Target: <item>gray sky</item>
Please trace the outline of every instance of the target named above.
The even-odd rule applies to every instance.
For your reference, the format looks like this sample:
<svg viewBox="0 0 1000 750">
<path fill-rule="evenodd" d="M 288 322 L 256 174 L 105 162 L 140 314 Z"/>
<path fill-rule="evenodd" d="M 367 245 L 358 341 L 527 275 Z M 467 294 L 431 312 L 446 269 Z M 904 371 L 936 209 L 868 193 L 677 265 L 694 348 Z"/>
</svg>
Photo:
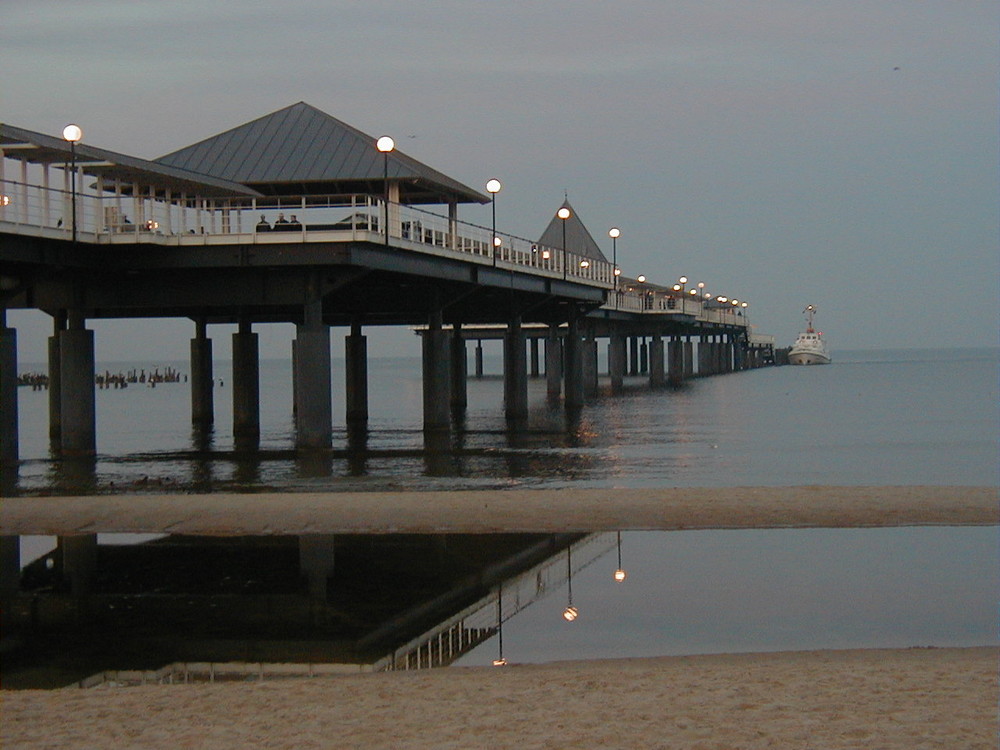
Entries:
<svg viewBox="0 0 1000 750">
<path fill-rule="evenodd" d="M 800 328 L 806 303 L 819 306 L 818 323 L 834 349 L 997 344 L 998 238 L 998 14 L 995 2 L 968 0 L 754 0 L 437 2 L 298 0 L 281 2 L 0 0 L 0 120 L 58 136 L 66 122 L 78 122 L 90 144 L 151 159 L 301 100 L 375 136 L 390 133 L 406 153 L 480 190 L 493 175 L 505 183 L 496 207 L 501 230 L 538 237 L 567 192 L 582 220 L 609 255 L 608 227 L 620 225 L 619 260 L 626 274 L 669 284 L 681 274 L 751 303 L 751 322 L 787 346 Z M 98 359 L 185 358 L 193 326 L 180 322 L 90 324 L 98 333 Z M 22 361 L 41 360 L 51 324 L 42 314 L 12 313 Z M 289 327 L 260 328 L 263 356 L 286 356 Z M 405 353 L 385 347 L 398 333 L 375 337 L 371 354 Z M 488 223 L 488 208 L 469 208 L 461 218 Z M 214 331 L 217 354 L 225 357 L 227 338 Z"/>
</svg>

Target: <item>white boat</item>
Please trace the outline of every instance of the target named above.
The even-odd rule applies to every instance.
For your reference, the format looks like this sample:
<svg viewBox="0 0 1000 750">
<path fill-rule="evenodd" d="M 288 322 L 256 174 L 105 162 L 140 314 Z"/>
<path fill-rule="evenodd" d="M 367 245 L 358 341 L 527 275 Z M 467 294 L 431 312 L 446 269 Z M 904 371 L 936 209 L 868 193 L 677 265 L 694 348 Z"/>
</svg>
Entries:
<svg viewBox="0 0 1000 750">
<path fill-rule="evenodd" d="M 815 330 L 813 324 L 813 319 L 816 309 L 814 305 L 808 305 L 804 312 L 807 316 L 807 330 L 799 334 L 794 345 L 790 349 L 788 356 L 789 364 L 798 365 L 830 364 L 831 358 L 826 343 L 822 337 L 822 333 Z"/>
</svg>

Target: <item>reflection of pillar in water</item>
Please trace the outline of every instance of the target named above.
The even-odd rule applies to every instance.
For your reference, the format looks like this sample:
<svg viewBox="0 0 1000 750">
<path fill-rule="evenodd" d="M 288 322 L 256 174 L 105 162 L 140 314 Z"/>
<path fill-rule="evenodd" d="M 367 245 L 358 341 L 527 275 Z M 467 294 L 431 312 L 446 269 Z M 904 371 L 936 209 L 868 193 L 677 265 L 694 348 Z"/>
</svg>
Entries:
<svg viewBox="0 0 1000 750">
<path fill-rule="evenodd" d="M 19 589 L 20 581 L 20 550 L 19 537 L 15 535 L 2 535 L 0 539 L 0 599 L 5 601 L 16 595 Z"/>
<path fill-rule="evenodd" d="M 82 596 L 88 594 L 91 588 L 97 565 L 98 546 L 96 534 L 84 534 L 82 535 L 62 536 L 58 537 L 58 547 L 61 557 L 63 576 L 69 583 L 71 592 L 75 596 Z"/>
<path fill-rule="evenodd" d="M 328 582 L 334 573 L 335 565 L 335 535 L 316 535 L 299 535 L 299 561 L 300 569 L 306 580 L 309 596 L 316 600 L 323 601 L 327 600 Z"/>
</svg>

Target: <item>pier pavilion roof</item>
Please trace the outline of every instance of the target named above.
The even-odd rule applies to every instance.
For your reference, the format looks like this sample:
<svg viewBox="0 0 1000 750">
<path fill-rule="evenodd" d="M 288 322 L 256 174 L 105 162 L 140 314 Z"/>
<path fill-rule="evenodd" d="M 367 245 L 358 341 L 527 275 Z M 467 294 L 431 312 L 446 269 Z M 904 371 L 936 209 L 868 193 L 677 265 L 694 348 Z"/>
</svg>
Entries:
<svg viewBox="0 0 1000 750">
<path fill-rule="evenodd" d="M 376 139 L 304 102 L 300 102 L 158 158 L 157 163 L 186 169 L 247 185 L 268 196 L 346 195 L 361 193 L 381 195 L 384 191 L 385 157 L 374 148 Z M 415 160 L 397 149 L 388 154 L 388 179 L 400 185 L 400 202 L 412 204 L 467 203 L 489 203 L 489 197 Z"/>
<path fill-rule="evenodd" d="M 185 169 L 158 163 L 78 142 L 73 156 L 70 143 L 62 138 L 6 124 L 0 122 L 0 148 L 5 158 L 17 159 L 33 164 L 67 166 L 74 157 L 79 169 L 85 174 L 110 180 L 120 180 L 124 192 L 129 193 L 134 185 L 153 189 L 160 195 L 166 190 L 205 197 L 252 197 L 260 194 L 244 185 L 217 177 L 195 173 Z"/>
<path fill-rule="evenodd" d="M 560 208 L 569 208 L 570 216 L 564 220 L 555 215 L 539 239 L 538 244 L 561 249 L 563 240 L 563 224 L 565 223 L 565 232 L 566 250 L 584 257 L 609 262 L 579 217 L 576 211 L 566 199 Z"/>
</svg>

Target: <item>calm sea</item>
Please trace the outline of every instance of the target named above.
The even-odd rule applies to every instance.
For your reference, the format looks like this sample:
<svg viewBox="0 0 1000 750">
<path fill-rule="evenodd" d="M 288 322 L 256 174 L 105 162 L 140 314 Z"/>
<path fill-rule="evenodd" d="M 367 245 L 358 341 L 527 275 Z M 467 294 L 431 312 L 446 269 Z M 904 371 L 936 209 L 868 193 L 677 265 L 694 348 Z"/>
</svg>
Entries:
<svg viewBox="0 0 1000 750">
<path fill-rule="evenodd" d="M 573 420 L 546 402 L 544 378 L 530 382 L 531 415 L 525 430 L 509 431 L 503 417 L 499 358 L 486 358 L 487 377 L 469 380 L 469 408 L 463 425 L 446 440 L 427 444 L 421 428 L 421 387 L 419 359 L 372 359 L 370 363 L 370 420 L 366 435 L 349 435 L 343 420 L 343 362 L 334 361 L 334 445 L 329 455 L 303 463 L 295 454 L 291 405 L 291 366 L 287 360 L 261 363 L 261 451 L 234 455 L 229 362 L 216 362 L 216 428 L 208 435 L 192 433 L 189 388 L 185 382 L 97 391 L 97 461 L 83 475 L 51 458 L 47 427 L 47 392 L 19 388 L 21 466 L 18 487 L 25 494 L 178 490 L 182 491 L 345 490 L 588 486 L 594 487 L 788 485 L 814 484 L 998 485 L 998 350 L 837 351 L 834 364 L 822 367 L 776 367 L 693 380 L 680 389 L 650 391 L 639 377 L 626 381 L 631 387 L 623 396 L 600 395 Z M 188 371 L 185 362 L 99 363 L 111 373 L 137 368 Z M 22 372 L 43 368 L 24 363 Z"/>
<path fill-rule="evenodd" d="M 228 364 L 216 362 L 216 429 L 209 435 L 192 433 L 186 383 L 97 391 L 99 453 L 95 461 L 81 468 L 51 458 L 47 434 L 47 392 L 20 388 L 21 452 L 19 487 L 24 494 L 201 491 L 415 490 L 444 488 L 801 485 L 999 485 L 997 451 L 1000 434 L 997 350 L 922 350 L 836 353 L 835 363 L 825 367 L 778 367 L 692 380 L 680 389 L 651 391 L 636 377 L 622 396 L 601 395 L 572 419 L 546 402 L 544 379 L 530 382 L 531 415 L 526 429 L 511 431 L 503 419 L 499 358 L 487 359 L 487 377 L 469 380 L 469 411 L 447 440 L 428 443 L 421 429 L 420 362 L 414 359 L 373 359 L 370 364 L 370 422 L 365 435 L 348 434 L 343 422 L 342 363 L 335 363 L 335 438 L 331 452 L 305 461 L 293 449 L 290 363 L 266 360 L 261 367 L 261 449 L 250 454 L 233 452 Z M 995 645 L 996 592 L 1000 589 L 1000 555 L 996 527 L 622 532 L 618 558 L 613 545 L 544 586 L 542 573 L 530 573 L 520 586 L 503 582 L 503 631 L 507 657 L 516 662 L 645 655 L 822 648 Z M 495 635 L 461 658 L 459 664 L 489 664 L 499 653 Z M 23 537 L 21 552 L 24 565 L 55 546 L 55 538 Z M 172 367 L 187 373 L 184 362 L 101 363 L 102 372 Z M 570 625 L 561 614 L 571 600 L 580 616 Z M 625 583 L 616 583 L 611 573 L 621 564 L 629 571 Z M 490 602 L 476 616 L 489 618 L 496 608 Z M 565 552 L 553 569 L 569 569 Z"/>
</svg>

